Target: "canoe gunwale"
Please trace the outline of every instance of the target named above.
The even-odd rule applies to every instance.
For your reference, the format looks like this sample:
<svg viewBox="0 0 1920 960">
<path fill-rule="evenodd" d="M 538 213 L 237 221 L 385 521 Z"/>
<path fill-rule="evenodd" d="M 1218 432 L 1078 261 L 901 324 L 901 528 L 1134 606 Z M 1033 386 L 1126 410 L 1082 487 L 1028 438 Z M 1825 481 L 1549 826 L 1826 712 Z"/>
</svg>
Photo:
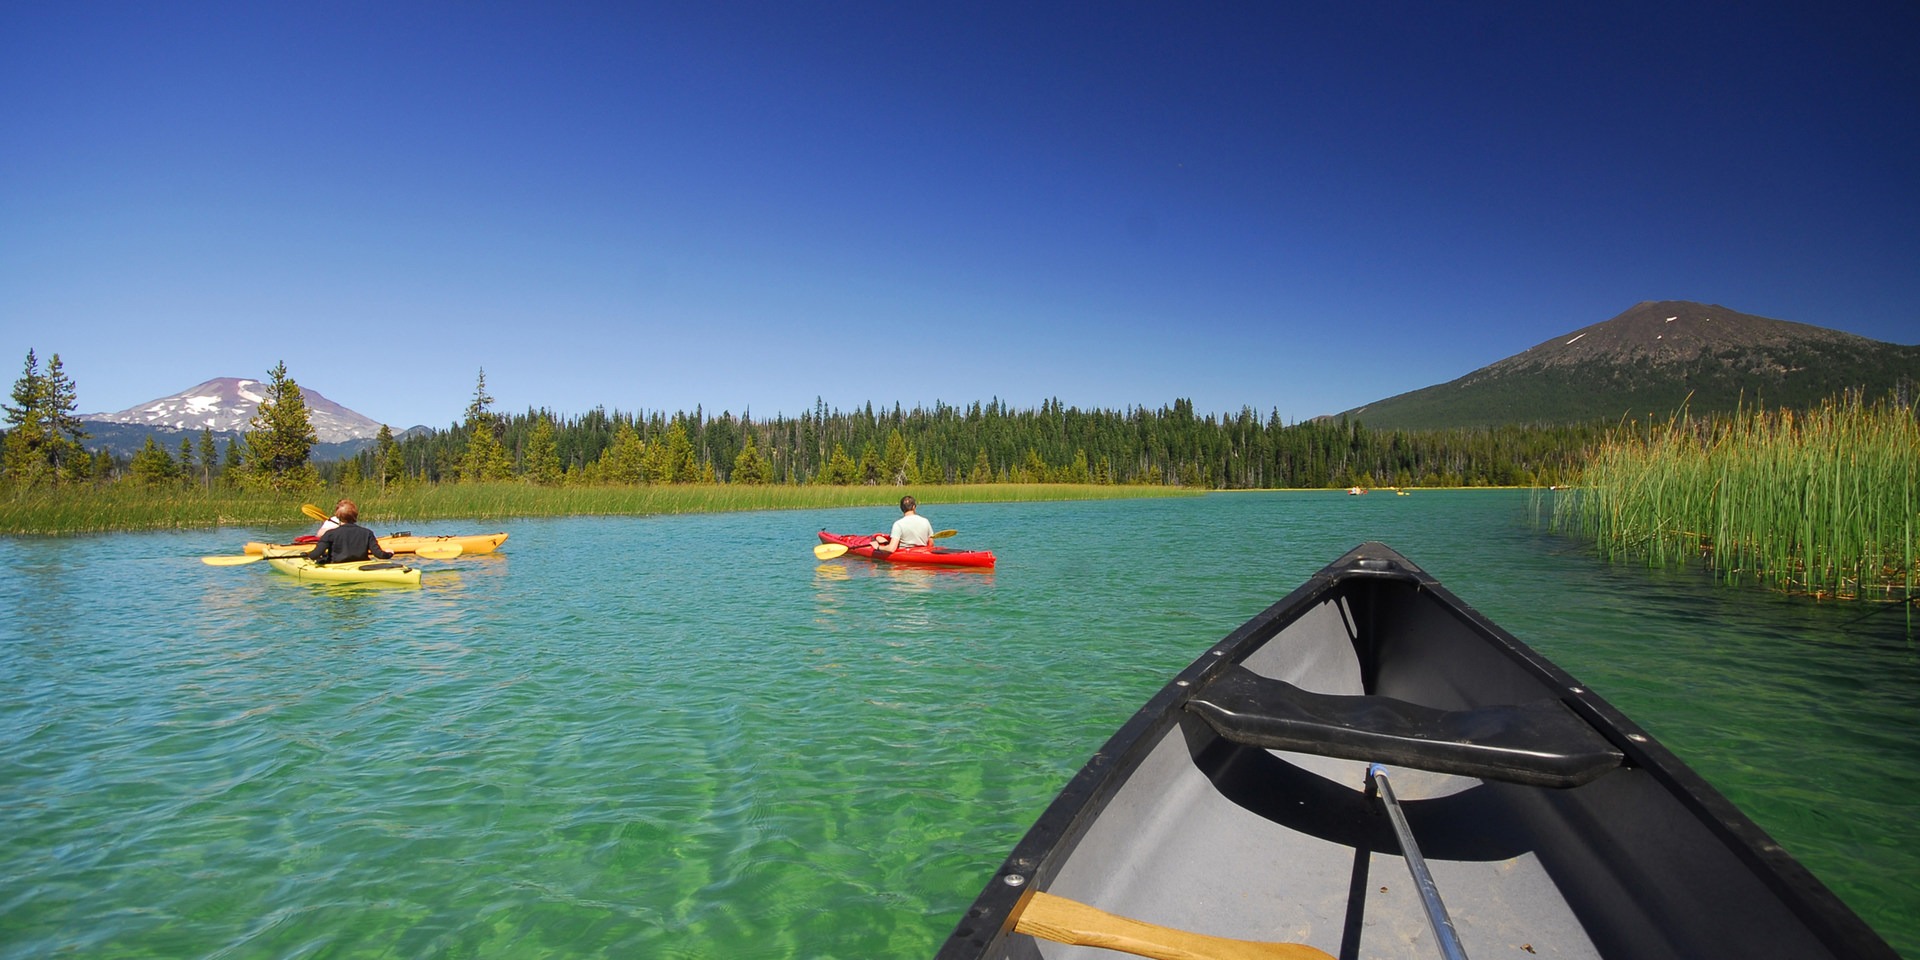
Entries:
<svg viewBox="0 0 1920 960">
<path fill-rule="evenodd" d="M 1192 708 L 1218 680 L 1244 668 L 1240 664 L 1304 616 L 1330 602 L 1352 607 L 1347 629 L 1358 653 L 1364 636 L 1375 642 L 1368 603 L 1380 594 L 1373 586 L 1423 594 L 1461 627 L 1541 686 L 1557 693 L 1560 706 L 1591 727 L 1595 737 L 1619 757 L 1613 773 L 1599 773 L 1592 786 L 1563 790 L 1486 781 L 1479 789 L 1494 789 L 1492 796 L 1548 798 L 1608 787 L 1619 776 L 1642 792 L 1664 793 L 1670 799 L 1669 814 L 1680 828 L 1693 830 L 1693 847 L 1715 850 L 1714 862 L 1738 862 L 1757 889 L 1769 890 L 1808 938 L 1838 956 L 1896 958 L 1893 949 L 1806 869 L 1706 781 L 1599 695 L 1447 591 L 1430 575 L 1380 543 L 1364 543 L 1331 564 L 1203 652 L 1131 715 L 1064 787 L 999 866 L 938 953 L 939 960 L 1041 956 L 1039 948 L 1011 930 L 1032 891 L 1061 892 L 1050 888 L 1116 795 L 1168 738 L 1185 737 L 1198 760 L 1194 738 L 1214 738 L 1213 749 L 1265 751 L 1262 747 L 1231 743 Z M 1599 956 L 1630 956 L 1636 933 L 1593 932 Z M 1366 691 L 1372 692 L 1376 677 L 1366 676 Z M 1278 755 L 1266 755 L 1274 763 L 1287 766 Z"/>
</svg>

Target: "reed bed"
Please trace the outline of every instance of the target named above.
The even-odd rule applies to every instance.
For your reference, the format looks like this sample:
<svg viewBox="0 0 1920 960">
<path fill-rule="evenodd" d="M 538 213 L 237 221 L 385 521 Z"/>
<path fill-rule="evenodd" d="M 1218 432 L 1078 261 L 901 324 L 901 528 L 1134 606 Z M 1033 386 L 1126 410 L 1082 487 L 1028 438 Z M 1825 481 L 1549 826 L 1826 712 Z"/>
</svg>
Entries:
<svg viewBox="0 0 1920 960">
<path fill-rule="evenodd" d="M 1679 565 L 1702 559 L 1730 582 L 1751 576 L 1780 590 L 1826 598 L 1915 600 L 1919 520 L 1920 429 L 1911 406 L 1884 400 L 1871 405 L 1849 395 L 1810 411 L 1752 411 L 1701 419 L 1685 415 L 1623 429 L 1601 445 L 1580 474 L 1574 491 L 1554 502 L 1554 529 L 1587 536 L 1612 558 L 1644 556 L 1651 565 Z"/>
<path fill-rule="evenodd" d="M 299 509 L 303 501 L 328 509 L 342 496 L 354 498 L 369 521 L 495 520 L 516 517 L 594 515 L 649 515 L 896 505 L 903 488 L 871 486 L 789 486 L 703 485 L 542 487 L 521 483 L 499 483 L 414 485 L 383 490 L 369 486 L 317 489 L 304 494 L 274 495 L 232 490 L 159 490 L 121 485 L 41 490 L 0 498 L 0 534 L 48 535 L 308 522 Z M 910 491 L 931 503 L 1012 502 L 1135 498 L 1192 495 L 1203 491 L 1184 488 L 1134 485 L 986 484 L 917 488 Z"/>
</svg>

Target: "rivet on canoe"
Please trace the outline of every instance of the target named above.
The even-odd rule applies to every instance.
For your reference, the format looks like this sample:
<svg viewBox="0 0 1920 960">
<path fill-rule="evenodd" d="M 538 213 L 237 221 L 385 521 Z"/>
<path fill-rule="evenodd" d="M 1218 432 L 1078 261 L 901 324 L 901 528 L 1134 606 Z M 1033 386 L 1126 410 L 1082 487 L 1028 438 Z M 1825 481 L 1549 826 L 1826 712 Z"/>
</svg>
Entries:
<svg viewBox="0 0 1920 960">
<path fill-rule="evenodd" d="M 1186 687 L 1190 686 L 1190 681 L 1183 679 L 1176 681 L 1176 685 L 1182 687 Z"/>
<path fill-rule="evenodd" d="M 1578 694 L 1583 694 L 1587 692 L 1583 687 L 1575 686 L 1570 688 L 1571 692 Z"/>
<path fill-rule="evenodd" d="M 1648 742 L 1648 737 L 1643 734 L 1637 733 L 1630 733 L 1626 736 L 1631 740 L 1642 743 Z"/>
<path fill-rule="evenodd" d="M 1020 887 L 1024 885 L 1026 881 L 1026 877 L 1020 874 L 1009 874 L 1003 877 L 1003 882 L 1010 887 Z"/>
</svg>

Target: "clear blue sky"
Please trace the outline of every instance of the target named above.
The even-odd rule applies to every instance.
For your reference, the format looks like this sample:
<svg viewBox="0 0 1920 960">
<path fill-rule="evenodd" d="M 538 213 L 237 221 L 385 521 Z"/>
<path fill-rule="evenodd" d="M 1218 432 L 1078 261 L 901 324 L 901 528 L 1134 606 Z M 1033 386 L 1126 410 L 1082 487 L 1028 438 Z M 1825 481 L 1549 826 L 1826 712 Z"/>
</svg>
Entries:
<svg viewBox="0 0 1920 960">
<path fill-rule="evenodd" d="M 1223 3 L 812 4 L 808 3 L 0 3 L 0 377 L 14 381 L 29 349 L 62 356 L 84 412 L 113 411 L 219 376 L 261 377 L 282 359 L 298 382 L 394 427 L 457 421 L 483 367 L 498 410 L 692 410 L 796 414 L 813 407 L 1002 401 L 1116 408 L 1192 398 L 1203 413 L 1253 407 L 1295 421 L 1450 379 L 1647 299 L 1693 299 L 1902 343 L 1920 341 L 1920 5 L 1871 1 L 1857 4 Z"/>
</svg>

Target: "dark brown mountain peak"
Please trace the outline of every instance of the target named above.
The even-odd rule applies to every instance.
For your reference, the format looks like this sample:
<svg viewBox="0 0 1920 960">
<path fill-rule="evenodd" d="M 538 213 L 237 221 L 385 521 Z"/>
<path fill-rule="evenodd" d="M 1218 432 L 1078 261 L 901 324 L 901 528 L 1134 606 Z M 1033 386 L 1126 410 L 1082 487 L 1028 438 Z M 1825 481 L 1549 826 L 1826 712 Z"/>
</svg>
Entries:
<svg viewBox="0 0 1920 960">
<path fill-rule="evenodd" d="M 1574 365 L 1649 363 L 1654 366 L 1687 364 L 1706 356 L 1735 351 L 1771 350 L 1819 344 L 1869 346 L 1877 341 L 1828 328 L 1744 314 L 1721 306 L 1685 301 L 1643 301 L 1611 319 L 1558 336 L 1484 369 L 1491 374 Z"/>
</svg>

